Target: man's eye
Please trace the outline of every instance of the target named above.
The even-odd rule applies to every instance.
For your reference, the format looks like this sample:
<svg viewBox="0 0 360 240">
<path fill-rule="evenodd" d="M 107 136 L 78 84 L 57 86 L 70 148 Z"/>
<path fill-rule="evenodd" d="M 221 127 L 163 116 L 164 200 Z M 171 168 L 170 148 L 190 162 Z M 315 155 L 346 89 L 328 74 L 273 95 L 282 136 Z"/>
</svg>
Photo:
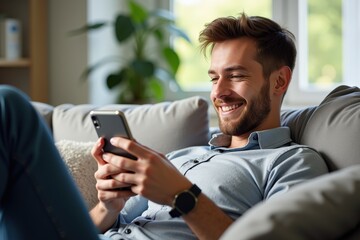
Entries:
<svg viewBox="0 0 360 240">
<path fill-rule="evenodd" d="M 243 78 L 246 76 L 242 75 L 232 75 L 229 77 L 234 78 Z"/>
<path fill-rule="evenodd" d="M 210 81 L 213 83 L 216 83 L 218 79 L 218 77 L 211 77 Z"/>
<path fill-rule="evenodd" d="M 246 78 L 246 76 L 244 75 L 231 75 L 230 78 L 236 80 L 241 80 Z"/>
</svg>

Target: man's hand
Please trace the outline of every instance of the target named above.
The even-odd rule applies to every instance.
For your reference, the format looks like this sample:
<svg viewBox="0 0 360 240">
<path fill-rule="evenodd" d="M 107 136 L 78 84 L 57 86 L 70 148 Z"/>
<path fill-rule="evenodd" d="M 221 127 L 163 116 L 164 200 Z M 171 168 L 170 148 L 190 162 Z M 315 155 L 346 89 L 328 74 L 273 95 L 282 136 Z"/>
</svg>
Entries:
<svg viewBox="0 0 360 240">
<path fill-rule="evenodd" d="M 91 153 L 97 162 L 98 168 L 94 175 L 96 180 L 96 188 L 98 192 L 98 197 L 99 201 L 98 205 L 91 210 L 90 214 L 96 226 L 103 232 L 107 230 L 115 221 L 120 211 L 124 206 L 126 202 L 130 197 L 135 195 L 132 191 L 120 189 L 126 187 L 130 185 L 119 182 L 112 177 L 126 170 L 122 169 L 106 162 L 103 158 L 104 153 L 102 149 L 104 145 L 104 139 L 100 138 L 97 142 L 92 149 Z"/>
<path fill-rule="evenodd" d="M 113 216 L 115 210 L 119 211 L 125 203 L 127 198 L 135 194 L 141 195 L 154 202 L 171 206 L 176 194 L 190 188 L 193 184 L 184 176 L 168 161 L 164 155 L 139 144 L 135 141 L 118 137 L 110 139 L 112 145 L 119 147 L 137 157 L 137 160 L 102 152 L 103 140 L 100 140 L 93 150 L 93 155 L 98 161 L 99 168 L 95 175 L 97 179 L 97 188 L 99 192 L 99 198 L 102 202 L 91 211 L 91 215 L 96 225 L 103 231 L 107 230 L 114 222 L 119 212 Z M 204 194 L 200 194 L 196 207 L 189 213 L 183 216 L 183 218 L 199 239 L 218 239 L 225 230 L 233 221 L 218 207 L 208 198 Z M 131 191 L 114 191 L 117 187 L 131 186 Z M 209 229 L 209 226 L 216 226 L 218 227 Z"/>
<path fill-rule="evenodd" d="M 103 159 L 104 155 L 108 156 L 112 154 L 105 154 L 102 150 L 104 143 L 104 139 L 100 138 L 95 146 L 93 147 L 92 152 L 93 157 L 97 160 L 98 168 L 94 175 L 97 182 L 96 187 L 98 191 L 98 199 L 107 209 L 119 212 L 123 207 L 125 203 L 130 197 L 135 195 L 134 193 L 128 190 L 123 190 L 130 185 L 119 182 L 113 177 L 127 170 L 114 166 L 116 165 L 109 164 Z"/>
<path fill-rule="evenodd" d="M 118 181 L 118 184 L 125 186 L 131 185 L 131 191 L 135 194 L 141 195 L 150 200 L 159 204 L 171 205 L 176 194 L 181 191 L 191 187 L 191 182 L 186 178 L 168 161 L 164 155 L 148 148 L 132 140 L 127 139 L 125 138 L 115 137 L 110 140 L 111 144 L 124 150 L 137 157 L 137 160 L 133 160 L 108 153 L 102 154 L 102 160 L 111 165 L 109 168 L 121 169 L 122 170 L 111 174 L 112 178 Z"/>
</svg>

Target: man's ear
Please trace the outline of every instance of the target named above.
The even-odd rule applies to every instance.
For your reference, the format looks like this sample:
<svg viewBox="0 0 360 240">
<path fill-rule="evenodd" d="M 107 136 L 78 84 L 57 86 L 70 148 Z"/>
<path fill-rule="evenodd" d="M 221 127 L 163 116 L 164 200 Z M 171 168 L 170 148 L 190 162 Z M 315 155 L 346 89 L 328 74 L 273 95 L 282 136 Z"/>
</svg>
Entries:
<svg viewBox="0 0 360 240">
<path fill-rule="evenodd" d="M 287 66 L 282 66 L 278 71 L 278 73 L 275 80 L 275 93 L 280 94 L 284 94 L 287 90 L 290 83 L 291 78 L 292 74 L 291 69 Z"/>
</svg>

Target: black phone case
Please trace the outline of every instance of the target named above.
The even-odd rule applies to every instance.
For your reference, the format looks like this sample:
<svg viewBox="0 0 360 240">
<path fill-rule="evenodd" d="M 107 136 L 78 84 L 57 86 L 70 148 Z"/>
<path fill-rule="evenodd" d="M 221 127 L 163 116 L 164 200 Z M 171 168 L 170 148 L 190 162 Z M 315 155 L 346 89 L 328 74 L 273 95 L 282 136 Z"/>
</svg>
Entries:
<svg viewBox="0 0 360 240">
<path fill-rule="evenodd" d="M 127 124 L 125 117 L 123 113 L 119 111 L 93 111 L 89 114 L 91 115 L 92 122 L 99 137 L 103 137 L 105 139 L 104 152 L 109 152 L 117 155 L 126 157 L 131 159 L 136 160 L 137 158 L 124 150 L 120 148 L 116 147 L 111 144 L 109 140 L 113 137 L 122 137 L 130 139 L 133 139 L 130 131 Z"/>
</svg>

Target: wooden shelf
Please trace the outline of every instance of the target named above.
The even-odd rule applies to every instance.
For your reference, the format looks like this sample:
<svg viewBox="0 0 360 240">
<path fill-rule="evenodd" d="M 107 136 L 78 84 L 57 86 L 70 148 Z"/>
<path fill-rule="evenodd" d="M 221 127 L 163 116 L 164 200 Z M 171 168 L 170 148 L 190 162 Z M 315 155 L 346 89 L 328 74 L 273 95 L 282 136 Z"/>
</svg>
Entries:
<svg viewBox="0 0 360 240">
<path fill-rule="evenodd" d="M 1 0 L 0 13 L 13 18 L 19 19 L 21 24 L 22 32 L 22 59 L 12 61 L 5 59 L 0 59 L 0 84 L 9 84 L 18 88 L 28 94 L 33 101 L 45 102 L 45 103 L 49 101 L 48 77 L 48 64 L 47 55 L 48 47 L 47 42 L 48 4 L 48 0 L 11 0 L 3 1 Z"/>
<path fill-rule="evenodd" d="M 22 58 L 24 59 L 12 60 L 0 59 L 0 68 L 10 68 L 15 67 L 13 68 L 20 67 L 29 67 L 30 65 L 30 60 L 28 59 Z"/>
</svg>

